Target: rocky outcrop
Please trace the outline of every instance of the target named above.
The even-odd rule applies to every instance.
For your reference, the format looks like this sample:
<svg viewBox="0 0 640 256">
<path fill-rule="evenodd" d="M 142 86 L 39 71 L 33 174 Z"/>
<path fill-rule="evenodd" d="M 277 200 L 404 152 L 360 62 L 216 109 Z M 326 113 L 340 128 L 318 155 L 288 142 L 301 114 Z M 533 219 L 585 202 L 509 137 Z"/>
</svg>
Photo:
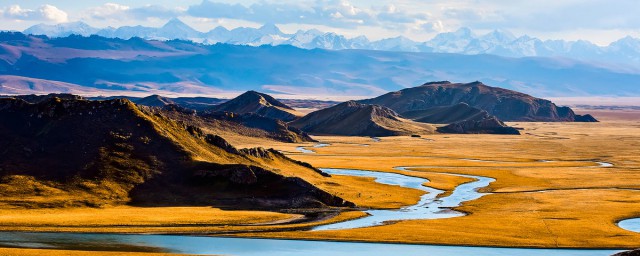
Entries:
<svg viewBox="0 0 640 256">
<path fill-rule="evenodd" d="M 589 114 L 583 115 L 577 115 L 576 113 L 574 121 L 577 122 L 599 122 L 598 120 L 593 117 L 593 116 Z"/>
<path fill-rule="evenodd" d="M 467 120 L 454 123 L 450 124 L 446 126 L 437 128 L 437 131 L 443 133 L 473 134 L 504 134 L 519 135 L 520 133 L 517 129 L 508 126 L 499 120 L 494 116 L 486 116 L 485 118 L 477 120 Z"/>
<path fill-rule="evenodd" d="M 434 129 L 432 125 L 415 122 L 401 117 L 395 112 L 388 108 L 376 105 L 361 104 L 354 101 L 348 101 L 332 107 L 313 112 L 289 124 L 311 134 L 328 134 L 354 136 L 387 136 L 433 133 Z"/>
<path fill-rule="evenodd" d="M 626 251 L 614 254 L 611 256 L 640 256 L 640 249 L 636 249 L 634 250 Z"/>
<path fill-rule="evenodd" d="M 291 121 L 298 118 L 299 114 L 292 108 L 280 102 L 274 98 L 268 95 L 254 91 L 248 91 L 231 100 L 211 108 L 211 111 L 226 112 L 230 112 L 239 114 L 254 113 L 266 117 L 286 121 Z"/>
<path fill-rule="evenodd" d="M 470 106 L 484 110 L 504 121 L 545 121 L 552 122 L 561 121 L 570 122 L 591 120 L 585 118 L 577 117 L 571 108 L 557 106 L 551 101 L 530 96 L 526 94 L 501 88 L 488 86 L 480 82 L 464 83 L 452 83 L 447 81 L 427 83 L 421 86 L 396 91 L 371 99 L 359 101 L 366 104 L 376 104 L 388 107 L 401 114 L 414 111 L 425 110 L 435 107 L 451 106 L 460 103 L 465 103 Z"/>
</svg>

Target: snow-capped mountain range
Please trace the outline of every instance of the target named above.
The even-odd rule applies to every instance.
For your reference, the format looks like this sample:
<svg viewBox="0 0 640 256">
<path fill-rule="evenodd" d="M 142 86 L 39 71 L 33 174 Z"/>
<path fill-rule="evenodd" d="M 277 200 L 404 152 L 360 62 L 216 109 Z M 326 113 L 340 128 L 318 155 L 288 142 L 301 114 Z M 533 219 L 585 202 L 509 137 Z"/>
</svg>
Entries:
<svg viewBox="0 0 640 256">
<path fill-rule="evenodd" d="M 266 24 L 259 28 L 242 27 L 229 30 L 220 26 L 206 32 L 197 31 L 175 17 L 162 27 L 125 26 L 118 28 L 109 27 L 102 29 L 94 28 L 83 22 L 76 22 L 53 25 L 42 24 L 33 26 L 25 30 L 24 34 L 45 35 L 52 37 L 63 37 L 73 34 L 86 36 L 97 35 L 105 37 L 127 39 L 134 37 L 146 39 L 166 40 L 179 39 L 208 44 L 223 43 L 254 46 L 265 45 L 290 45 L 306 49 L 319 48 L 333 50 L 356 49 L 413 52 L 455 53 L 472 55 L 479 54 L 489 54 L 510 57 L 563 57 L 588 61 L 596 61 L 619 64 L 635 67 L 640 63 L 640 39 L 628 36 L 603 47 L 599 46 L 587 41 L 542 40 L 527 36 L 517 37 L 507 31 L 496 30 L 484 35 L 478 35 L 466 27 L 453 32 L 442 33 L 425 42 L 417 42 L 404 37 L 398 37 L 372 41 L 364 36 L 350 38 L 331 32 L 327 33 L 317 30 L 300 30 L 293 34 L 283 33 L 275 24 Z"/>
</svg>

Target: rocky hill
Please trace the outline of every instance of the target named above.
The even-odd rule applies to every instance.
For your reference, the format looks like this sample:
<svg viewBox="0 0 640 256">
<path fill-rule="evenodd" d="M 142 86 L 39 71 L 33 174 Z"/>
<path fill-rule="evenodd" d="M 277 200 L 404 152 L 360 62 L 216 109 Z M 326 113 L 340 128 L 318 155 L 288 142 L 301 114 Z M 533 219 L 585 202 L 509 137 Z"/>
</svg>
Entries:
<svg viewBox="0 0 640 256">
<path fill-rule="evenodd" d="M 487 115 L 481 118 L 465 120 L 456 122 L 442 127 L 438 127 L 437 131 L 441 133 L 475 134 L 497 134 L 520 135 L 520 132 L 516 128 L 508 126 L 494 116 Z"/>
<path fill-rule="evenodd" d="M 13 98 L 2 98 L 0 104 L 0 158 L 0 204 L 22 207 L 96 206 L 110 204 L 161 205 L 209 205 L 239 208 L 285 208 L 353 205 L 313 185 L 330 179 L 326 174 L 290 159 L 276 151 L 258 148 L 242 150 L 236 149 L 219 136 L 207 133 L 197 127 L 173 120 L 150 108 L 136 105 L 127 99 L 98 101 L 52 98 L 36 104 Z"/>
<path fill-rule="evenodd" d="M 266 117 L 252 113 L 238 114 L 231 112 L 225 112 L 197 111 L 175 105 L 168 105 L 160 109 L 153 109 L 153 111 L 158 111 L 174 120 L 198 127 L 209 133 L 229 135 L 227 138 L 234 140 L 237 137 L 248 137 L 260 139 L 271 139 L 284 142 L 296 143 L 301 142 L 311 142 L 315 141 L 304 132 L 294 127 L 290 126 L 285 122 L 281 120 Z"/>
<path fill-rule="evenodd" d="M 161 95 L 152 95 L 139 99 L 133 101 L 133 102 L 140 105 L 155 107 L 162 107 L 173 104 L 177 104 L 175 102 L 169 98 L 160 96 Z"/>
<path fill-rule="evenodd" d="M 286 121 L 291 121 L 301 116 L 294 109 L 282 103 L 269 95 L 253 91 L 248 91 L 235 98 L 212 108 L 211 111 L 220 111 L 237 113 L 239 114 L 252 113 L 271 118 Z"/>
<path fill-rule="evenodd" d="M 561 121 L 565 122 L 584 121 L 589 121 L 589 119 L 575 114 L 571 108 L 557 106 L 551 101 L 534 97 L 526 94 L 501 88 L 488 86 L 480 82 L 464 83 L 452 83 L 447 81 L 427 83 L 423 85 L 385 94 L 376 98 L 359 101 L 366 104 L 376 104 L 388 107 L 401 114 L 438 107 L 450 106 L 465 102 L 470 106 L 484 110 L 504 121 Z"/>
<path fill-rule="evenodd" d="M 328 134 L 354 136 L 387 136 L 417 134 L 433 133 L 435 128 L 428 124 L 415 122 L 401 117 L 391 109 L 376 105 L 361 104 L 354 101 L 348 101 L 332 107 L 313 112 L 289 124 L 311 134 Z"/>
</svg>

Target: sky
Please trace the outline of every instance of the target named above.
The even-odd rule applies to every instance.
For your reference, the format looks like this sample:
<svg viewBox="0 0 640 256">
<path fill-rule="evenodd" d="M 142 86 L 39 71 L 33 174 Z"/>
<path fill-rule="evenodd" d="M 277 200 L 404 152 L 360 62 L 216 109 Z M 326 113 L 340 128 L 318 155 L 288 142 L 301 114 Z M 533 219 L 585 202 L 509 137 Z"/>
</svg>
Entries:
<svg viewBox="0 0 640 256">
<path fill-rule="evenodd" d="M 454 31 L 462 27 L 467 27 L 480 34 L 495 30 L 507 30 L 518 36 L 527 35 L 543 39 L 588 40 L 602 46 L 626 36 L 640 37 L 640 1 L 636 0 L 443 0 L 402 0 L 392 1 L 370 0 L 271 0 L 249 1 L 225 0 L 144 0 L 128 1 L 110 0 L 106 1 L 94 0 L 0 0 L 0 30 L 23 30 L 38 23 L 53 24 L 77 21 L 83 21 L 95 27 L 117 27 L 127 25 L 160 26 L 175 16 L 199 31 L 207 31 L 218 26 L 230 28 L 241 27 L 258 27 L 266 23 L 277 24 L 284 32 L 292 33 L 298 30 L 315 28 L 327 32 L 334 32 L 350 37 L 364 35 L 373 40 L 399 36 L 404 36 L 417 41 L 425 41 L 442 32 Z"/>
</svg>

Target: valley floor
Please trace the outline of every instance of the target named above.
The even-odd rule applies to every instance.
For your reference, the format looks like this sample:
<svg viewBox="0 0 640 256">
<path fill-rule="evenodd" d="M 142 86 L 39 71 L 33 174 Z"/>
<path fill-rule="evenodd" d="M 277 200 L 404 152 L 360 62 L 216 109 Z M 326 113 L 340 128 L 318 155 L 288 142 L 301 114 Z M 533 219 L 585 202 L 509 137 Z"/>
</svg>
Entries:
<svg viewBox="0 0 640 256">
<path fill-rule="evenodd" d="M 465 212 L 467 216 L 447 219 L 403 221 L 383 226 L 337 231 L 303 231 L 306 227 L 365 216 L 361 211 L 326 214 L 312 222 L 304 222 L 301 213 L 281 213 L 250 211 L 235 211 L 204 207 L 145 208 L 127 207 L 110 207 L 103 209 L 0 209 L 0 230 L 82 232 L 221 234 L 237 236 L 408 243 L 521 247 L 615 248 L 640 248 L 640 234 L 621 229 L 615 224 L 620 220 L 640 216 L 640 119 L 602 112 L 595 116 L 603 121 L 599 123 L 509 123 L 514 126 L 523 128 L 521 136 L 497 135 L 425 135 L 420 138 L 404 137 L 385 137 L 378 141 L 363 137 L 314 137 L 331 146 L 314 148 L 313 143 L 297 144 L 262 142 L 262 147 L 272 147 L 282 151 L 294 159 L 304 161 L 321 168 L 344 168 L 401 173 L 430 179 L 429 186 L 449 191 L 471 179 L 448 176 L 441 173 L 452 173 L 491 177 L 497 179 L 482 191 L 492 193 L 456 209 Z M 423 191 L 376 184 L 371 179 L 335 176 L 335 183 L 323 185 L 338 195 L 363 207 L 395 208 L 416 203 Z M 424 166 L 412 172 L 394 170 L 398 166 Z M 256 146 L 255 142 L 232 141 L 239 147 Z M 297 146 L 307 146 L 316 153 L 300 153 Z M 601 167 L 593 162 L 612 163 L 613 167 Z"/>
</svg>

